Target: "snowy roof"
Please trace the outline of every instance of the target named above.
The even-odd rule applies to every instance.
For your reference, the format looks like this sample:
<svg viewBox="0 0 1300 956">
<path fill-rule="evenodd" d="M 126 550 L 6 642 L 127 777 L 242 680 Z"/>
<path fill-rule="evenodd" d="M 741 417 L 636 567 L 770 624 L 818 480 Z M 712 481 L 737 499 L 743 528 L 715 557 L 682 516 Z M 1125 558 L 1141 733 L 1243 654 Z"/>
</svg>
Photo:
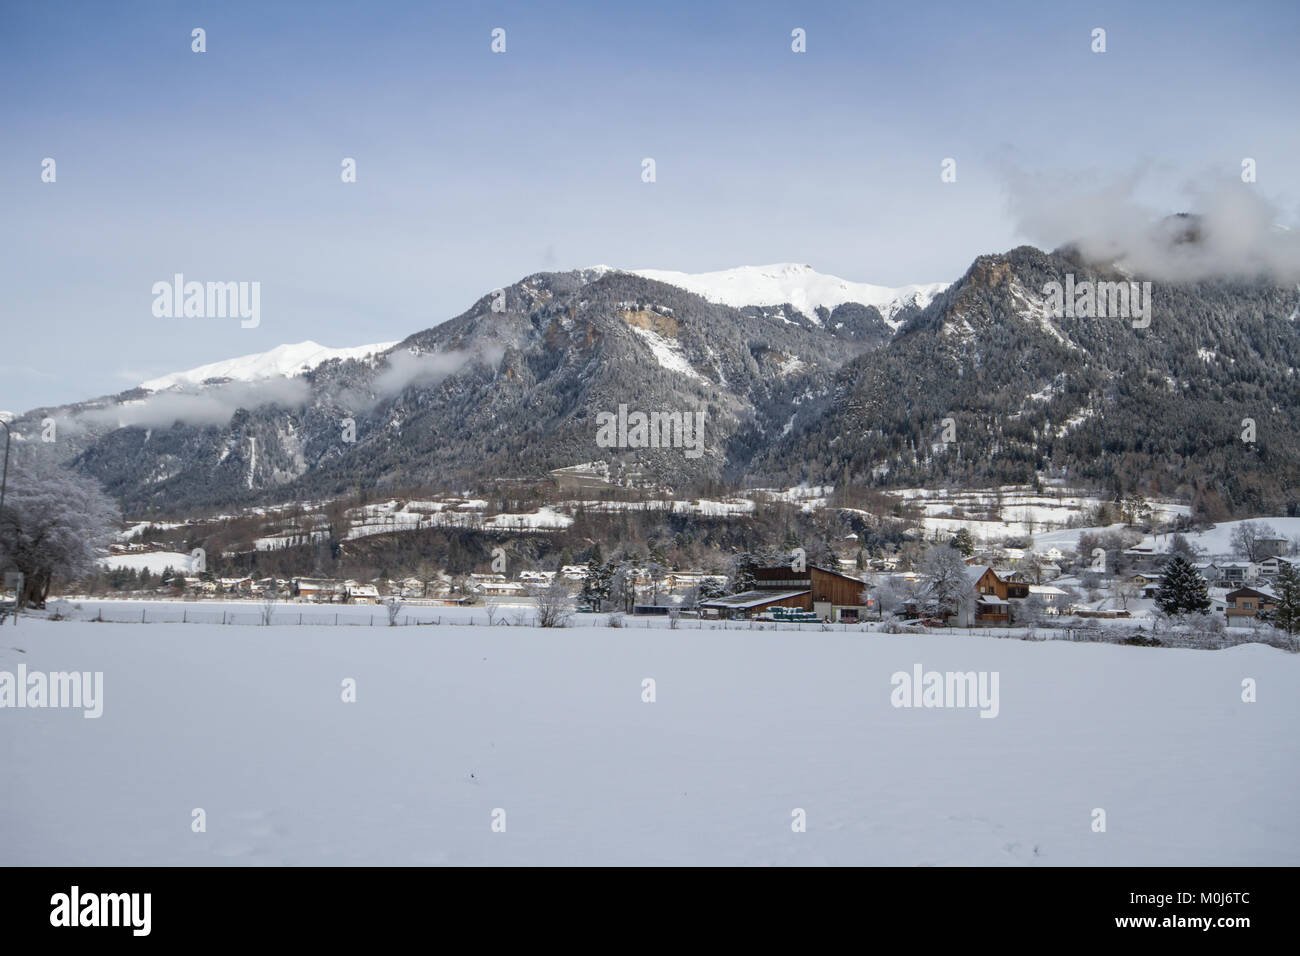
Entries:
<svg viewBox="0 0 1300 956">
<path fill-rule="evenodd" d="M 980 595 L 978 603 L 985 605 L 1009 605 L 1010 602 L 995 595 Z"/>
<path fill-rule="evenodd" d="M 966 570 L 967 578 L 971 584 L 977 583 L 984 575 L 988 571 L 992 569 L 986 565 L 980 565 L 978 566 L 969 566 Z"/>
<path fill-rule="evenodd" d="M 705 607 L 724 607 L 742 609 L 809 594 L 809 590 L 755 590 L 709 600 L 700 604 Z"/>
<path fill-rule="evenodd" d="M 1055 595 L 1063 595 L 1067 592 L 1057 587 L 1048 585 L 1030 585 L 1028 589 L 1030 594 Z"/>
</svg>

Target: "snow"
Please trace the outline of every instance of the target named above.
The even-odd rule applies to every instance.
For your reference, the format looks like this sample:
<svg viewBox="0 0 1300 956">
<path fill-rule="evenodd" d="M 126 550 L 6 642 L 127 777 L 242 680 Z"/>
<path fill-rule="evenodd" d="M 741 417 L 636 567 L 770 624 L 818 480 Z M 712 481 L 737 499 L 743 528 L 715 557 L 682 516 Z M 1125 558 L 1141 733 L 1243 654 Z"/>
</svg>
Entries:
<svg viewBox="0 0 1300 956">
<path fill-rule="evenodd" d="M 649 347 L 658 364 L 665 369 L 682 374 L 708 385 L 707 379 L 695 370 L 682 353 L 679 345 L 669 341 L 652 330 L 633 326 L 629 326 Z"/>
<path fill-rule="evenodd" d="M 105 568 L 124 568 L 135 571 L 146 569 L 155 575 L 170 567 L 175 571 L 188 572 L 194 559 L 188 554 L 168 551 L 156 551 L 133 554 L 115 554 L 100 558 L 99 563 Z"/>
<path fill-rule="evenodd" d="M 1300 517 L 1262 517 L 1223 522 L 1215 525 L 1208 531 L 1184 533 L 1191 546 L 1203 550 L 1206 557 L 1225 557 L 1233 555 L 1232 536 L 1238 526 L 1249 521 L 1262 527 L 1266 525 L 1280 536 L 1289 539 L 1300 539 Z M 1172 541 L 1171 536 L 1162 534 L 1157 538 L 1148 534 L 1138 546 L 1154 547 L 1158 553 L 1167 551 Z"/>
<path fill-rule="evenodd" d="M 811 321 L 820 324 L 816 309 L 820 306 L 830 310 L 844 303 L 857 303 L 876 307 L 890 326 L 896 329 L 895 315 L 904 308 L 914 304 L 923 308 L 951 283 L 934 283 L 887 287 L 852 281 L 816 272 L 811 266 L 791 263 L 780 263 L 766 266 L 745 266 L 721 271 L 692 274 L 674 271 L 649 269 L 631 270 L 636 275 L 673 285 L 699 295 L 709 301 L 734 307 L 791 305 Z"/>
<path fill-rule="evenodd" d="M 198 385 L 210 378 L 223 378 L 246 382 L 279 377 L 295 377 L 333 359 L 362 359 L 383 352 L 398 343 L 392 342 L 341 348 L 330 348 L 311 341 L 282 345 L 263 353 L 256 353 L 213 363 L 185 371 L 173 373 L 141 383 L 139 387 L 151 391 L 158 391 L 179 386 Z"/>
<path fill-rule="evenodd" d="M 0 751 L 6 754 L 0 865 L 345 865 L 349 864 L 622 865 L 1300 865 L 1300 818 L 1294 811 L 1300 696 L 1286 691 L 1300 680 L 1300 657 L 1258 645 L 1202 651 L 945 636 L 705 628 L 604 629 L 459 626 L 387 628 L 60 623 L 24 619 L 0 639 L 0 671 L 103 671 L 103 713 L 97 720 L 65 708 L 0 711 Z M 894 708 L 891 677 L 919 664 L 927 670 L 999 672 L 999 716 L 982 720 L 975 709 Z M 1263 678 L 1257 703 L 1240 701 L 1242 678 Z M 356 680 L 357 702 L 341 702 L 341 682 Z M 1094 807 L 1107 812 L 1106 833 L 1091 830 Z M 807 813 L 807 833 L 791 832 L 795 808 Z M 191 832 L 193 809 L 205 810 L 206 832 Z M 506 810 L 506 832 L 491 831 L 495 809 Z M 641 701 L 645 678 L 655 680 L 656 702 Z"/>
</svg>

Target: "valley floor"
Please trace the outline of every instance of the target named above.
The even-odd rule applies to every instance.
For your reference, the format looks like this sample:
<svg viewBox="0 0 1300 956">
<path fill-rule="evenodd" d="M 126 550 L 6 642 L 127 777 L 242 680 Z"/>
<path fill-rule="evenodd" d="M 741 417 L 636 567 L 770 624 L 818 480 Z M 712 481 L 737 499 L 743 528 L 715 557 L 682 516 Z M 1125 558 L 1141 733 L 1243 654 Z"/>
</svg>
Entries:
<svg viewBox="0 0 1300 956">
<path fill-rule="evenodd" d="M 1295 865 L 1300 862 L 1300 818 L 1294 813 L 1294 786 L 1300 775 L 1300 656 L 1258 645 L 1202 651 L 940 635 L 596 627 L 544 630 L 527 627 L 222 627 L 216 624 L 117 624 L 27 619 L 0 630 L 0 672 L 102 671 L 103 716 L 86 720 L 79 709 L 0 709 L 0 865 L 626 864 L 1149 865 Z M 985 720 L 975 708 L 902 708 L 891 705 L 892 674 L 926 670 L 998 672 L 998 716 Z M 1241 701 L 1245 678 L 1258 682 L 1258 702 Z M 194 809 L 204 810 L 207 832 L 191 831 Z M 791 831 L 796 809 L 806 812 L 807 832 Z M 1106 832 L 1093 830 L 1094 809 L 1106 811 Z M 346 680 L 355 681 L 356 702 L 342 701 Z"/>
</svg>

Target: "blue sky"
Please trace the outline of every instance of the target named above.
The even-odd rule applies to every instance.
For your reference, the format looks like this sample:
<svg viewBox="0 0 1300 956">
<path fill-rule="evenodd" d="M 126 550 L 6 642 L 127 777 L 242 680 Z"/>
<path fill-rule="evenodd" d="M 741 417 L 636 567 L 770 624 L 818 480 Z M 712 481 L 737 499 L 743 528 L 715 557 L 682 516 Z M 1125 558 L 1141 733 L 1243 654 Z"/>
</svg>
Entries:
<svg viewBox="0 0 1300 956">
<path fill-rule="evenodd" d="M 595 265 L 699 271 L 791 260 L 857 281 L 891 284 L 953 280 L 978 254 L 1069 237 L 1026 234 L 1007 202 L 1026 176 L 1081 182 L 1139 175 L 1138 195 L 1155 210 L 1185 209 L 1187 184 L 1236 173 L 1245 155 L 1258 161 L 1258 191 L 1293 221 L 1300 206 L 1299 5 L 1292 3 L 673 3 L 75 3 L 3 1 L 0 5 L 0 266 L 6 304 L 0 359 L 0 407 L 17 411 L 114 392 L 155 375 L 306 339 L 337 347 L 399 338 L 457 315 L 483 294 L 534 271 Z M 253 330 L 227 319 L 155 319 L 150 287 L 179 271 L 191 279 L 262 282 L 262 324 Z M 340 183 L 342 157 L 357 159 L 358 183 Z M 1090 52 L 1092 28 L 1107 29 L 1107 53 Z M 207 53 L 191 53 L 191 28 L 207 30 Z M 807 54 L 791 53 L 792 28 L 807 30 Z M 957 159 L 957 183 L 940 183 L 943 158 Z M 57 183 L 40 182 L 42 158 L 57 160 Z M 507 53 L 490 52 L 492 28 L 506 29 Z M 656 159 L 657 182 L 641 182 L 642 158 Z"/>
</svg>

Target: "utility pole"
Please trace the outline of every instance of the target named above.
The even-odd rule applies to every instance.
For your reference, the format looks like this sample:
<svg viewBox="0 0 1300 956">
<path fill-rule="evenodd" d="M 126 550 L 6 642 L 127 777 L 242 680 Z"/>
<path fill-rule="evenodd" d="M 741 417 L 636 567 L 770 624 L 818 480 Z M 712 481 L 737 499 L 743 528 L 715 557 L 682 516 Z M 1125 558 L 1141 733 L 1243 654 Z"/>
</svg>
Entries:
<svg viewBox="0 0 1300 956">
<path fill-rule="evenodd" d="M 6 436 L 5 454 L 3 467 L 3 471 L 0 475 L 0 521 L 3 517 L 4 500 L 7 483 L 7 473 L 11 436 L 11 431 L 7 422 L 0 418 L 0 424 L 5 428 Z M 14 572 L 10 572 L 5 575 L 6 586 L 13 585 L 15 594 L 14 625 L 17 626 L 17 618 L 21 607 L 23 574 Z"/>
<path fill-rule="evenodd" d="M 11 435 L 10 428 L 7 422 L 0 418 L 0 424 L 5 428 L 6 436 L 5 455 L 3 469 L 3 473 L 0 477 L 0 515 L 3 511 L 5 492 L 7 482 L 7 472 Z"/>
</svg>

